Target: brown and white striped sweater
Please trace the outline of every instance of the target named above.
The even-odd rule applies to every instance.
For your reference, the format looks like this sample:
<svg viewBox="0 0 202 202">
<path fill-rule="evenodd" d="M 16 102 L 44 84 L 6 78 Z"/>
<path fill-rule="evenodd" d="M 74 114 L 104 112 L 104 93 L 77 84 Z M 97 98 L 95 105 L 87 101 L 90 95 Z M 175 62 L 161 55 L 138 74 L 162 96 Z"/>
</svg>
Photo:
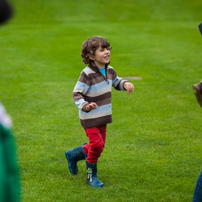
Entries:
<svg viewBox="0 0 202 202">
<path fill-rule="evenodd" d="M 118 77 L 116 71 L 110 66 L 106 64 L 106 77 L 101 73 L 98 67 L 96 67 L 94 63 L 92 63 L 82 71 L 73 91 L 73 98 L 75 103 L 79 109 L 79 116 L 81 124 L 84 128 L 90 128 L 100 126 L 112 122 L 112 113 L 111 96 L 111 92 L 112 86 L 117 90 L 125 90 L 123 86 L 126 81 Z M 90 102 L 94 102 L 98 105 L 97 109 L 93 109 L 92 111 L 88 112 L 86 111 L 86 107 Z"/>
</svg>

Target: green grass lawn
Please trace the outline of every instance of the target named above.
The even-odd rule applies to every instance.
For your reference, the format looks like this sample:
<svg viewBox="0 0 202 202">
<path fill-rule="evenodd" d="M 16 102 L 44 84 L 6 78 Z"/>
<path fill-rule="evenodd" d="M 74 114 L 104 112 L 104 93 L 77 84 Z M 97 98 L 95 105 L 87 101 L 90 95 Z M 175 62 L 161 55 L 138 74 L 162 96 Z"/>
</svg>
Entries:
<svg viewBox="0 0 202 202">
<path fill-rule="evenodd" d="M 67 0 L 11 0 L 15 10 L 15 16 L 5 25 L 0 27 L 0 99 L 13 119 L 13 128 L 16 139 L 19 163 L 21 172 L 22 202 L 106 202 L 187 202 L 192 200 L 195 184 L 202 167 L 202 110 L 198 104 L 192 90 L 192 85 L 199 82 L 202 78 L 202 37 L 198 29 L 198 25 L 202 20 L 201 10 L 202 4 L 200 0 L 193 1 L 183 0 L 168 1 L 132 0 L 121 1 L 117 0 L 71 1 Z M 81 145 L 88 140 L 79 121 L 77 108 L 73 101 L 72 92 L 81 71 L 85 66 L 80 55 L 82 42 L 93 35 L 99 35 L 108 39 L 112 46 L 111 64 L 116 70 L 119 76 L 140 76 L 143 80 L 130 80 L 135 86 L 135 93 L 120 92 L 113 90 L 113 123 L 108 125 L 106 146 L 98 163 L 98 178 L 105 183 L 105 187 L 98 189 L 88 186 L 85 181 L 86 176 L 85 162 L 79 162 L 79 173 L 75 177 L 69 173 L 64 152 L 68 149 Z"/>
</svg>

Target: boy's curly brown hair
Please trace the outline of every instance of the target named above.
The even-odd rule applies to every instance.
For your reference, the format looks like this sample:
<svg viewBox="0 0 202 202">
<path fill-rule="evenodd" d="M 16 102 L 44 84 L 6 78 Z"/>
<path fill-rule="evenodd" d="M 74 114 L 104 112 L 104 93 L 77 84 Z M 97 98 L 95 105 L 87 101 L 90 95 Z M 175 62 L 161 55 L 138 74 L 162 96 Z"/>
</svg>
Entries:
<svg viewBox="0 0 202 202">
<path fill-rule="evenodd" d="M 81 55 L 83 59 L 82 62 L 86 64 L 90 64 L 91 63 L 91 59 L 88 57 L 92 56 L 95 56 L 95 51 L 101 46 L 103 48 L 109 48 L 111 51 L 112 47 L 111 48 L 110 43 L 103 37 L 99 36 L 89 37 L 82 45 L 82 48 Z"/>
</svg>

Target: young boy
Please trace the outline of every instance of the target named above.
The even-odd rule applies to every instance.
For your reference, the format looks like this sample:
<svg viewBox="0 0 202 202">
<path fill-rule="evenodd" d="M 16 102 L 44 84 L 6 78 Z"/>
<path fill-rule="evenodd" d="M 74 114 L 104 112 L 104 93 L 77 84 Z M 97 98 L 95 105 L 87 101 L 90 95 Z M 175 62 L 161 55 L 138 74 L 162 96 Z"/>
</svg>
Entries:
<svg viewBox="0 0 202 202">
<path fill-rule="evenodd" d="M 82 160 L 86 158 L 87 174 L 87 183 L 94 187 L 103 187 L 104 185 L 97 177 L 97 162 L 103 150 L 105 145 L 106 133 L 106 125 L 112 122 L 111 95 L 111 90 L 112 86 L 117 90 L 126 90 L 130 93 L 135 90 L 133 84 L 129 82 L 118 77 L 116 71 L 109 65 L 109 61 L 111 52 L 111 47 L 109 42 L 104 38 L 99 36 L 95 36 L 88 39 L 83 43 L 81 55 L 83 59 L 82 62 L 88 65 L 81 73 L 77 83 L 73 91 L 73 96 L 75 103 L 79 109 L 79 115 L 81 124 L 83 127 L 89 140 L 89 143 L 79 146 L 74 149 L 70 149 L 65 152 L 66 157 L 68 162 L 69 169 L 72 174 L 77 174 L 78 170 L 77 161 Z"/>
</svg>

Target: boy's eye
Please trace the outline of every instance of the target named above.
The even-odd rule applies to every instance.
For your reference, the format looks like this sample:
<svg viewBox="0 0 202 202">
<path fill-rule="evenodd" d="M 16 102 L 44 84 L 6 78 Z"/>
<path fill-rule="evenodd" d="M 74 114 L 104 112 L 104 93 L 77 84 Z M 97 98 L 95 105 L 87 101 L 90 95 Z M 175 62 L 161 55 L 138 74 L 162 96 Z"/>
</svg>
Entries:
<svg viewBox="0 0 202 202">
<path fill-rule="evenodd" d="M 98 50 L 101 52 L 103 52 L 105 50 L 111 51 L 111 47 L 107 47 L 109 48 L 102 48 Z"/>
</svg>

